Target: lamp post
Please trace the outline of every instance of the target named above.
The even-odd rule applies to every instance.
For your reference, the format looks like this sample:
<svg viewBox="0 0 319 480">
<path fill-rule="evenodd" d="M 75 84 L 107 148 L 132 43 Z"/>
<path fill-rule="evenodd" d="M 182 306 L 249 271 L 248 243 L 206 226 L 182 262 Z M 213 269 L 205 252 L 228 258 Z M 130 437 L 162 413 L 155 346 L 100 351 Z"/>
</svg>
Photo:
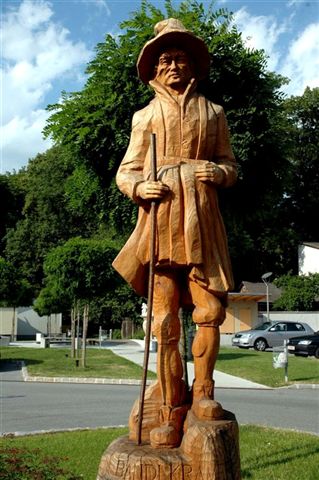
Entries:
<svg viewBox="0 0 319 480">
<path fill-rule="evenodd" d="M 268 272 L 264 274 L 263 274 L 261 278 L 264 283 L 266 286 L 266 293 L 267 311 L 267 320 L 269 323 L 269 283 L 267 282 L 267 278 L 268 280 L 272 274 L 272 272 Z"/>
</svg>

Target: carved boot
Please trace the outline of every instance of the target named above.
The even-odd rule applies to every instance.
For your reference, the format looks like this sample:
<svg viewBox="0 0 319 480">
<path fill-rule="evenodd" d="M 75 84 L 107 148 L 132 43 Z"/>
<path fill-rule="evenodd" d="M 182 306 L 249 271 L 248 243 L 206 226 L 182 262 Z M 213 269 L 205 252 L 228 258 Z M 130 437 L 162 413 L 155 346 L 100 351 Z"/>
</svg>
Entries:
<svg viewBox="0 0 319 480">
<path fill-rule="evenodd" d="M 172 407 L 164 405 L 160 408 L 160 426 L 150 431 L 150 443 L 153 448 L 174 448 L 180 445 L 182 437 L 183 423 L 188 410 L 190 406 L 186 405 L 176 407 Z"/>
<path fill-rule="evenodd" d="M 214 380 L 206 380 L 202 382 L 198 382 L 195 380 L 193 387 L 193 401 L 191 409 L 196 416 L 200 420 L 215 420 L 223 418 L 223 410 L 220 404 L 214 400 Z"/>
</svg>

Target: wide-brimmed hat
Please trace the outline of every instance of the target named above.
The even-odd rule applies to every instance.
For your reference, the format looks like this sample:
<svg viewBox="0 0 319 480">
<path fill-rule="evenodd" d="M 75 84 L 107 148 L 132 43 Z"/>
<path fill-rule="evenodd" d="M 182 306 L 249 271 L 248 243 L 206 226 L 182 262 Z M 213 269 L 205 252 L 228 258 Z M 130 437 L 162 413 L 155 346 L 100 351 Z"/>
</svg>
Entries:
<svg viewBox="0 0 319 480">
<path fill-rule="evenodd" d="M 185 28 L 183 24 L 178 19 L 170 18 L 159 22 L 154 26 L 155 37 L 146 43 L 140 53 L 137 63 L 138 74 L 141 80 L 146 84 L 154 77 L 154 67 L 157 63 L 159 55 L 164 48 L 172 47 L 176 47 L 180 48 L 189 54 L 195 66 L 195 73 L 198 80 L 202 79 L 208 75 L 210 63 L 210 57 L 207 46 L 202 39 L 196 36 Z"/>
</svg>

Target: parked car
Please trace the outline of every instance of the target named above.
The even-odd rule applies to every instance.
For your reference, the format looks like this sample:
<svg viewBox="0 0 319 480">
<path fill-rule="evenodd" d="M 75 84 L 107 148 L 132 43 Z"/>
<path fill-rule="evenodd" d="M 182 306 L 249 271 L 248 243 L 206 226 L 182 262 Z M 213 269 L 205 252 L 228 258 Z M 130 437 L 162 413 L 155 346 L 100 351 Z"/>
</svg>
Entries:
<svg viewBox="0 0 319 480">
<path fill-rule="evenodd" d="M 314 333 L 313 329 L 307 324 L 303 323 L 281 321 L 279 322 L 266 322 L 253 328 L 254 329 L 237 332 L 232 339 L 232 345 L 242 348 L 249 348 L 253 347 L 255 350 L 264 351 L 265 349 L 283 345 L 286 339 L 303 335 L 309 335 Z"/>
<path fill-rule="evenodd" d="M 319 331 L 318 331 L 311 335 L 300 336 L 293 338 L 289 339 L 288 344 L 288 352 L 296 355 L 309 356 L 314 356 L 319 360 Z"/>
</svg>

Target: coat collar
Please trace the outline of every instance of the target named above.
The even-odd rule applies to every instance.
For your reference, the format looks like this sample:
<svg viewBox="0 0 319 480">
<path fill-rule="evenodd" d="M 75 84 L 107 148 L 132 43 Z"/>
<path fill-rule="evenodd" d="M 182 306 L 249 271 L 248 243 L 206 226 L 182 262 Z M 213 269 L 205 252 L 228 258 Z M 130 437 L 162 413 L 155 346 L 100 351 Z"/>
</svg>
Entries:
<svg viewBox="0 0 319 480">
<path fill-rule="evenodd" d="M 183 105 L 188 97 L 194 92 L 197 86 L 197 82 L 196 82 L 195 78 L 192 78 L 189 83 L 184 93 L 181 97 L 181 100 L 179 101 L 174 97 L 164 85 L 157 80 L 150 80 L 149 84 L 155 91 L 157 96 L 164 99 L 168 100 L 169 102 L 173 102 L 177 104 Z"/>
</svg>

